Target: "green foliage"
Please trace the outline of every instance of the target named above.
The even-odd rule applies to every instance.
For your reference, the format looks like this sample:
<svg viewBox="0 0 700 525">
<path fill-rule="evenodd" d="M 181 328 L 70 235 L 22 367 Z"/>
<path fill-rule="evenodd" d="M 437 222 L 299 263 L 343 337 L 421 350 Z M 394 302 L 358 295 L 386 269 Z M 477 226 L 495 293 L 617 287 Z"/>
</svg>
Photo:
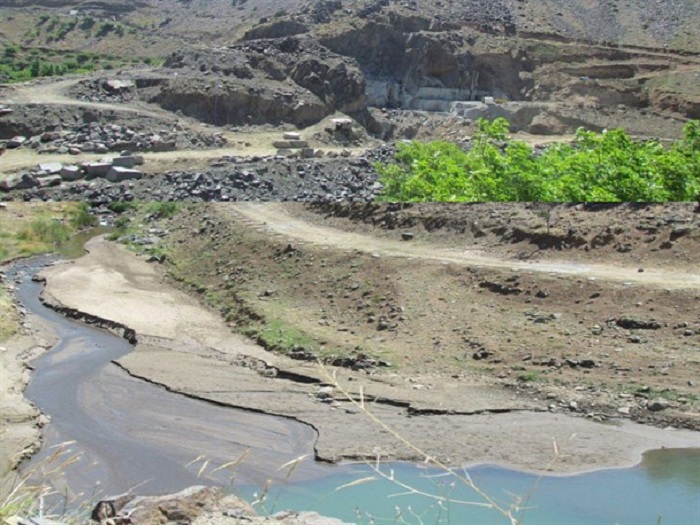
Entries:
<svg viewBox="0 0 700 525">
<path fill-rule="evenodd" d="M 119 57 L 108 55 L 98 55 L 87 52 L 78 53 L 52 50 L 42 50 L 34 48 L 22 49 L 19 46 L 8 44 L 0 54 L 0 80 L 11 82 L 20 82 L 29 80 L 33 78 L 57 76 L 73 73 L 85 73 L 90 72 L 100 67 L 104 69 L 113 69 L 118 66 Z M 150 58 L 149 64 L 157 65 L 162 64 L 162 60 Z M 130 60 L 134 64 L 146 63 L 144 59 L 134 58 Z"/>
<path fill-rule="evenodd" d="M 520 373 L 517 377 L 518 381 L 525 382 L 538 382 L 541 378 L 537 371 L 528 371 Z"/>
<path fill-rule="evenodd" d="M 86 31 L 90 31 L 95 24 L 96 22 L 94 18 L 90 16 L 87 16 L 81 20 L 79 27 L 83 30 Z"/>
<path fill-rule="evenodd" d="M 114 23 L 110 22 L 103 22 L 99 27 L 97 32 L 96 35 L 98 37 L 102 37 L 106 36 L 111 32 L 115 30 L 116 26 Z"/>
<path fill-rule="evenodd" d="M 64 222 L 53 218 L 45 217 L 38 217 L 18 233 L 17 238 L 24 241 L 32 241 L 53 244 L 57 244 L 66 241 L 70 236 L 71 232 Z"/>
<path fill-rule="evenodd" d="M 137 205 L 133 202 L 120 201 L 116 201 L 108 204 L 107 206 L 109 210 L 115 213 L 119 214 L 136 209 Z"/>
<path fill-rule="evenodd" d="M 4 52 L 4 56 L 7 58 L 13 58 L 17 56 L 19 50 L 18 50 L 17 46 L 11 45 L 9 45 L 5 47 Z"/>
<path fill-rule="evenodd" d="M 553 202 L 688 201 L 696 199 L 700 191 L 700 121 L 691 121 L 685 126 L 684 138 L 665 149 L 658 141 L 633 141 L 625 131 L 619 129 L 597 133 L 579 129 L 573 143 L 552 145 L 537 155 L 529 144 L 509 139 L 509 123 L 500 117 L 491 123 L 481 119 L 471 149 L 466 152 L 454 144 L 442 142 L 421 143 L 415 142 L 399 146 L 395 164 L 376 166 L 385 187 L 382 199 L 389 201 L 438 201 L 442 202 L 507 201 Z"/>
<path fill-rule="evenodd" d="M 70 223 L 73 228 L 77 229 L 81 229 L 95 226 L 97 221 L 96 217 L 90 213 L 90 206 L 86 203 L 79 203 L 76 207 L 74 211 L 71 212 L 70 217 Z"/>
<path fill-rule="evenodd" d="M 172 217 L 176 214 L 179 209 L 179 203 L 173 202 L 149 202 L 145 207 L 145 213 L 153 216 L 153 218 L 158 219 L 164 218 L 167 219 Z"/>
</svg>

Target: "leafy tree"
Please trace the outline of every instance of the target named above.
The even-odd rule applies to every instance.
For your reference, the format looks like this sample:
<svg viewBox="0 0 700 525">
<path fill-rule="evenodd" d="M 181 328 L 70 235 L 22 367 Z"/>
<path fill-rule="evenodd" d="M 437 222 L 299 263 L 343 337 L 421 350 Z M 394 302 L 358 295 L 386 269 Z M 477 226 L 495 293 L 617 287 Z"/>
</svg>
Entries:
<svg viewBox="0 0 700 525">
<path fill-rule="evenodd" d="M 509 138 L 509 123 L 502 118 L 491 122 L 480 120 L 470 149 L 465 151 L 454 144 L 439 142 L 424 144 L 415 142 L 399 145 L 394 164 L 376 166 L 385 186 L 382 199 L 393 201 L 520 201 L 546 202 L 569 201 L 577 202 L 594 201 L 618 202 L 623 201 L 693 201 L 700 192 L 700 121 L 690 121 L 685 127 L 684 137 L 667 149 L 657 141 L 635 141 L 625 131 L 617 129 L 600 133 L 579 129 L 572 144 L 553 144 L 540 153 L 535 153 L 529 144 Z"/>
</svg>

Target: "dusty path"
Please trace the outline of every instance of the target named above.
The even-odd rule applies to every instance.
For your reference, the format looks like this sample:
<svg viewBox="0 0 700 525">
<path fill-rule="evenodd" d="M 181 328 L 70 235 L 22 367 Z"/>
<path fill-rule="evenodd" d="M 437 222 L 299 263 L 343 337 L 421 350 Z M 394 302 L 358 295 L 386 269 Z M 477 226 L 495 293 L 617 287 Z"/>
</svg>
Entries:
<svg viewBox="0 0 700 525">
<path fill-rule="evenodd" d="M 118 361 L 134 375 L 178 391 L 224 404 L 298 419 L 315 427 L 320 433 L 315 447 L 318 458 L 332 459 L 382 456 L 400 459 L 420 459 L 416 453 L 372 421 L 338 391 L 332 391 L 331 399 L 321 400 L 317 381 L 330 380 L 328 373 L 314 364 L 296 362 L 270 353 L 231 333 L 217 316 L 162 280 L 156 267 L 146 263 L 121 247 L 97 239 L 86 245 L 91 254 L 72 263 L 57 266 L 43 272 L 48 281 L 47 293 L 59 303 L 134 327 L 141 340 L 135 351 Z M 555 464 L 554 471 L 569 472 L 636 463 L 645 449 L 665 447 L 690 447 L 699 445 L 697 432 L 673 432 L 627 423 L 617 426 L 596 424 L 586 419 L 536 412 L 544 407 L 496 387 L 442 379 L 426 389 L 417 389 L 395 374 L 369 379 L 365 374 L 341 370 L 337 378 L 352 394 L 362 386 L 373 414 L 419 448 L 446 461 L 457 463 L 493 462 L 530 470 L 543 470 L 553 457 L 552 438 L 557 440 L 565 453 Z M 443 414 L 406 417 L 411 406 L 436 410 Z"/>
<path fill-rule="evenodd" d="M 157 111 L 142 104 L 117 104 L 94 102 L 79 100 L 66 95 L 67 90 L 82 81 L 87 80 L 93 77 L 80 77 L 50 82 L 43 81 L 19 84 L 13 85 L 0 100 L 5 103 L 14 104 L 38 104 L 59 105 L 90 108 L 104 111 L 108 110 L 138 113 L 142 115 L 160 118 L 166 117 L 173 118 L 171 114 L 166 111 Z"/>
<path fill-rule="evenodd" d="M 248 220 L 250 225 L 257 226 L 275 234 L 288 238 L 341 250 L 358 250 L 386 256 L 421 259 L 461 265 L 511 270 L 522 272 L 534 272 L 578 277 L 630 284 L 637 286 L 649 286 L 670 289 L 700 289 L 700 273 L 689 273 L 663 269 L 647 269 L 640 273 L 637 267 L 628 267 L 597 264 L 583 264 L 566 261 L 556 262 L 526 262 L 501 259 L 467 249 L 461 251 L 427 244 L 409 243 L 376 238 L 317 225 L 292 216 L 282 204 L 237 203 L 219 207 L 222 213 L 235 214 Z"/>
</svg>

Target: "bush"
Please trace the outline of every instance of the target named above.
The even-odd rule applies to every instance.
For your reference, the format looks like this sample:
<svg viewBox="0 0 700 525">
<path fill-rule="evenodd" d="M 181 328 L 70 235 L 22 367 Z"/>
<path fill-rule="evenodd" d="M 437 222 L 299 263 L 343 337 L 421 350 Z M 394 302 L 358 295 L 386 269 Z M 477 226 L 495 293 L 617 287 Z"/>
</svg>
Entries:
<svg viewBox="0 0 700 525">
<path fill-rule="evenodd" d="M 145 210 L 146 213 L 151 215 L 157 219 L 166 218 L 170 218 L 174 216 L 179 209 L 179 203 L 173 202 L 151 202 L 146 205 Z"/>
<path fill-rule="evenodd" d="M 70 215 L 70 223 L 73 228 L 79 229 L 95 226 L 96 222 L 96 217 L 90 214 L 90 207 L 85 203 L 80 203 Z"/>
<path fill-rule="evenodd" d="M 70 236 L 70 230 L 62 221 L 46 217 L 39 217 L 31 222 L 28 226 L 21 230 L 17 236 L 19 240 L 56 244 L 66 241 Z"/>
<path fill-rule="evenodd" d="M 13 58 L 17 56 L 19 50 L 17 46 L 13 45 L 9 45 L 5 47 L 4 52 L 4 56 L 7 58 Z"/>
<path fill-rule="evenodd" d="M 455 144 L 440 142 L 424 144 L 416 142 L 399 146 L 395 164 L 377 166 L 384 188 L 382 200 L 419 202 L 424 201 L 545 201 L 549 202 L 692 201 L 700 192 L 700 122 L 692 121 L 685 126 L 684 137 L 666 149 L 657 141 L 634 141 L 621 129 L 598 133 L 579 129 L 573 144 L 556 144 L 537 154 L 529 144 L 509 139 L 509 123 L 503 119 L 497 119 L 491 123 L 480 119 L 471 149 L 464 151 Z"/>
</svg>

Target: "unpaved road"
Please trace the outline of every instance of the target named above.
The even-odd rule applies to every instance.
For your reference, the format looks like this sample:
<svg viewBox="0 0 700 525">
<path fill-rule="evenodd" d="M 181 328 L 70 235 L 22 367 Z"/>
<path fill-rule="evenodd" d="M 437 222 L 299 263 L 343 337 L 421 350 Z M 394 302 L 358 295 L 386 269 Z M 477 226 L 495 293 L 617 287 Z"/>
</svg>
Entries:
<svg viewBox="0 0 700 525">
<path fill-rule="evenodd" d="M 256 225 L 272 233 L 308 243 L 331 247 L 340 250 L 358 250 L 387 256 L 428 260 L 453 264 L 500 269 L 509 269 L 520 272 L 532 272 L 581 277 L 606 281 L 629 283 L 636 286 L 650 286 L 671 289 L 700 289 L 700 273 L 691 273 L 675 271 L 667 269 L 649 269 L 639 272 L 639 267 L 628 267 L 597 264 L 582 264 L 565 261 L 557 262 L 525 262 L 504 260 L 467 249 L 460 251 L 448 248 L 381 239 L 312 224 L 289 214 L 282 205 L 250 203 L 239 203 L 219 208 L 225 213 L 233 213 L 248 219 L 250 225 Z"/>
</svg>

